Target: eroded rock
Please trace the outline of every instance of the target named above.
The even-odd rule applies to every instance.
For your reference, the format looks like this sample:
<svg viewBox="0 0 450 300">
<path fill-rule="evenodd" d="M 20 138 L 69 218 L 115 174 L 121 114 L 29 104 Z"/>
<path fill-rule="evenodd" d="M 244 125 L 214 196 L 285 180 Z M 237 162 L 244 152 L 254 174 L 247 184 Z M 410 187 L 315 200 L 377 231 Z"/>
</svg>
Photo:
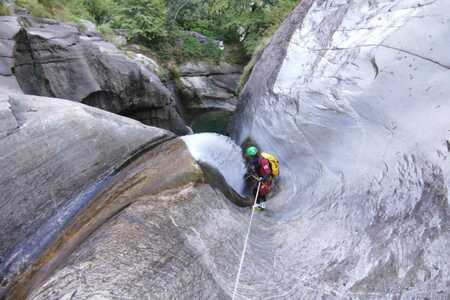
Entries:
<svg viewBox="0 0 450 300">
<path fill-rule="evenodd" d="M 237 90 L 242 70 L 241 66 L 232 65 L 225 63 L 213 64 L 202 62 L 189 62 L 179 66 L 177 71 L 179 78 L 176 79 L 177 92 L 181 96 L 182 102 L 188 113 L 190 122 L 194 127 L 205 118 L 208 114 L 212 116 L 217 113 L 221 113 L 221 118 L 228 119 L 236 107 L 237 101 Z M 226 121 L 223 127 L 227 128 Z"/>
<path fill-rule="evenodd" d="M 66 226 L 72 216 L 85 204 L 81 194 L 93 188 L 93 184 L 106 175 L 114 165 L 123 163 L 135 151 L 170 139 L 174 136 L 165 130 L 146 126 L 139 122 L 80 104 L 60 99 L 17 95 L 0 97 L 0 168 L 1 196 L 0 224 L 3 232 L 0 243 L 0 299 L 14 281 L 15 276 L 31 266 L 40 254 L 56 236 L 62 233 L 61 227 Z"/>
<path fill-rule="evenodd" d="M 243 91 L 235 123 L 235 136 L 239 143 L 250 137 L 262 148 L 278 154 L 282 165 L 281 191 L 269 204 L 269 210 L 275 211 L 279 218 L 267 234 L 273 238 L 265 239 L 266 246 L 251 251 L 243 284 L 258 287 L 256 291 L 240 290 L 247 298 L 284 297 L 303 299 L 316 299 L 321 297 L 347 299 L 440 299 L 449 297 L 449 251 L 444 251 L 450 240 L 449 182 L 450 170 L 445 142 L 448 137 L 450 107 L 448 101 L 450 90 L 446 82 L 449 75 L 448 38 L 450 34 L 450 3 L 446 1 L 312 1 L 304 0 L 283 25 L 263 53 Z M 251 263 L 262 251 L 268 255 L 266 264 Z M 264 238 L 255 234 L 251 237 L 255 243 Z M 257 275 L 266 286 L 254 282 Z M 270 274 L 262 275 L 270 267 Z"/>
<path fill-rule="evenodd" d="M 26 94 L 45 96 L 72 100 L 136 119 L 146 124 L 165 128 L 180 134 L 184 134 L 189 132 L 177 110 L 177 106 L 171 94 L 160 81 L 157 75 L 135 60 L 130 59 L 113 45 L 104 41 L 96 34 L 89 31 L 81 32 L 77 26 L 58 22 L 50 20 L 27 17 L 0 17 L 0 23 L 8 25 L 2 28 L 7 39 L 1 41 L 5 46 L 0 49 L 3 57 L 1 63 L 2 81 L 1 88 L 9 91 L 18 89 L 14 83 L 14 76 L 22 91 Z"/>
<path fill-rule="evenodd" d="M 450 109 L 448 103 L 449 88 L 446 55 L 450 4 L 443 0 L 425 4 L 419 1 L 323 1 L 303 0 L 265 50 L 245 88 L 235 122 L 235 135 L 238 142 L 250 137 L 263 149 L 277 153 L 282 164 L 279 191 L 268 203 L 268 210 L 254 216 L 247 250 L 237 291 L 237 298 L 330 299 L 444 299 L 449 297 L 449 198 L 448 132 Z M 250 216 L 250 210 L 233 206 L 218 192 L 203 184 L 196 165 L 185 162 L 185 149 L 174 141 L 164 145 L 166 153 L 150 152 L 119 173 L 102 193 L 96 194 L 97 209 L 85 211 L 105 212 L 103 216 L 93 214 L 97 226 L 104 225 L 83 243 L 68 244 L 74 252 L 60 268 L 42 285 L 36 285 L 31 297 L 36 299 L 135 298 L 231 298 Z M 8 115 L 3 122 L 8 131 L 14 130 L 23 119 Z M 123 211 L 106 223 L 107 218 L 126 206 Z M 170 176 L 156 176 L 167 169 Z M 164 186 L 171 190 L 153 189 L 157 186 Z"/>
</svg>

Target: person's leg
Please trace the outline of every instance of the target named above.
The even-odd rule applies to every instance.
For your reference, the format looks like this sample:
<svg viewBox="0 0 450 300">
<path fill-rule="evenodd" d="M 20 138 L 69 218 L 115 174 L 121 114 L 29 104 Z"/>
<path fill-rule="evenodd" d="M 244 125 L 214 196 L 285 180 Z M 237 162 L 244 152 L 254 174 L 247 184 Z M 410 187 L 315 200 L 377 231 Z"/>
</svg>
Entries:
<svg viewBox="0 0 450 300">
<path fill-rule="evenodd" d="M 259 203 L 261 207 L 261 208 L 265 208 L 266 196 L 264 195 L 265 196 L 260 196 L 259 199 Z"/>
</svg>

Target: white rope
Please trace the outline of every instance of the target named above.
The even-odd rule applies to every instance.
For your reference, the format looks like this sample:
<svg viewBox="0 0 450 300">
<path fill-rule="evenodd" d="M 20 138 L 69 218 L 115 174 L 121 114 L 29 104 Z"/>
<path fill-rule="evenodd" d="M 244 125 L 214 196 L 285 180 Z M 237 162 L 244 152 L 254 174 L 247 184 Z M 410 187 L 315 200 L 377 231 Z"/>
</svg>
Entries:
<svg viewBox="0 0 450 300">
<path fill-rule="evenodd" d="M 244 246 L 241 257 L 238 272 L 237 274 L 233 292 L 232 299 L 233 300 L 235 299 L 237 293 L 237 289 L 239 284 L 241 272 L 244 260 L 248 242 L 249 236 L 251 231 L 251 227 L 253 219 L 255 208 L 259 193 L 261 182 L 259 182 L 258 185 L 257 191 L 253 205 L 250 220 L 246 237 L 244 242 Z"/>
</svg>

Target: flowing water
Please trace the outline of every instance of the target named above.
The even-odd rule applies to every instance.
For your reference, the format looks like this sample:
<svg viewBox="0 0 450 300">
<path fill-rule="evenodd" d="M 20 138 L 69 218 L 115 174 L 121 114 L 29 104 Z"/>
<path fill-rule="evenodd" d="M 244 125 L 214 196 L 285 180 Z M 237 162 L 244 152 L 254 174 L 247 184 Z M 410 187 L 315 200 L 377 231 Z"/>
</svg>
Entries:
<svg viewBox="0 0 450 300">
<path fill-rule="evenodd" d="M 244 175 L 245 177 L 246 169 L 242 152 L 239 146 L 235 144 L 231 138 L 214 133 L 201 133 L 192 135 L 184 136 L 182 138 L 194 158 L 201 163 L 206 163 L 221 173 L 224 177 L 228 185 L 232 187 L 239 194 L 243 195 L 245 188 Z"/>
</svg>

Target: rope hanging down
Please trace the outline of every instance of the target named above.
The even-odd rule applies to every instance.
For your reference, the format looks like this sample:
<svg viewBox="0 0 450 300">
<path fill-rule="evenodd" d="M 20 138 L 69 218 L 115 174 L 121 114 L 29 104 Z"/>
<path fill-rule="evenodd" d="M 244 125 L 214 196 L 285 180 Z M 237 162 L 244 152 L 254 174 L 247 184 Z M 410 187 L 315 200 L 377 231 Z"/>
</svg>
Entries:
<svg viewBox="0 0 450 300">
<path fill-rule="evenodd" d="M 246 237 L 244 243 L 244 247 L 241 256 L 238 272 L 237 274 L 233 292 L 232 296 L 232 300 L 234 300 L 236 296 L 237 292 L 237 289 L 239 284 L 241 272 L 244 260 L 248 242 L 249 236 L 251 231 L 251 227 L 253 219 L 256 204 L 259 194 L 261 183 L 261 181 L 259 181 L 255 198 L 252 209 L 251 216 L 250 220 Z"/>
</svg>

